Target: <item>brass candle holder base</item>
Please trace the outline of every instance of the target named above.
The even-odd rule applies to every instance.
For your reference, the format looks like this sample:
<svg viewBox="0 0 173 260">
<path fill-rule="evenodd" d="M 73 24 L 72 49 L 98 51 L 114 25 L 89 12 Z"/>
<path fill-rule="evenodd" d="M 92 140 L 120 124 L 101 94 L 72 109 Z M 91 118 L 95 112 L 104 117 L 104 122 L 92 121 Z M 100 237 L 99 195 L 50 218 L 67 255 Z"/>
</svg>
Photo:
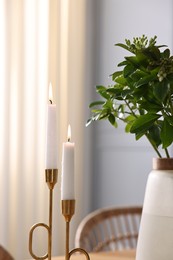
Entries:
<svg viewBox="0 0 173 260">
<path fill-rule="evenodd" d="M 49 189 L 49 225 L 48 225 L 44 223 L 37 223 L 34 225 L 32 227 L 29 234 L 29 251 L 33 259 L 40 260 L 38 259 L 42 260 L 48 258 L 48 260 L 51 260 L 52 248 L 52 215 L 53 195 L 53 191 L 54 187 L 57 182 L 58 174 L 58 170 L 56 169 L 46 169 L 45 172 L 45 179 Z M 41 227 L 46 228 L 46 229 L 48 233 L 48 251 L 45 255 L 41 256 L 37 256 L 33 251 L 32 247 L 33 241 L 32 243 L 33 238 L 33 234 L 36 229 L 36 228 Z"/>
<path fill-rule="evenodd" d="M 69 243 L 70 227 L 70 223 L 71 219 L 75 212 L 75 200 L 62 200 L 62 213 L 65 219 L 66 225 L 66 249 L 65 260 L 69 260 L 72 255 L 77 252 L 79 252 L 85 255 L 87 260 L 90 260 L 90 258 L 88 254 L 84 249 L 80 248 L 76 248 L 70 251 L 69 250 Z"/>
</svg>

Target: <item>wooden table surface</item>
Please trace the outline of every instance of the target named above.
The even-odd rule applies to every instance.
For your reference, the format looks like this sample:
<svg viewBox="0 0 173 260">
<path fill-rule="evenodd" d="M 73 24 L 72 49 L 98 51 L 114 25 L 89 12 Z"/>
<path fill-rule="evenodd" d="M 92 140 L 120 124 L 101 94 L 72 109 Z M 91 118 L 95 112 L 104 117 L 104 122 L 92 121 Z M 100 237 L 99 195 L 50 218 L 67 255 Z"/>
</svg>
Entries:
<svg viewBox="0 0 173 260">
<path fill-rule="evenodd" d="M 119 260 L 135 260 L 135 252 L 133 251 L 117 251 L 115 252 L 109 252 L 95 253 L 91 253 L 90 255 L 90 259 L 93 260 L 112 260 L 110 259 Z M 70 260 L 84 260 L 87 258 L 83 255 L 73 255 L 75 256 L 71 256 Z M 65 260 L 65 257 L 63 256 L 59 256 L 57 257 L 53 257 L 52 260 Z"/>
</svg>

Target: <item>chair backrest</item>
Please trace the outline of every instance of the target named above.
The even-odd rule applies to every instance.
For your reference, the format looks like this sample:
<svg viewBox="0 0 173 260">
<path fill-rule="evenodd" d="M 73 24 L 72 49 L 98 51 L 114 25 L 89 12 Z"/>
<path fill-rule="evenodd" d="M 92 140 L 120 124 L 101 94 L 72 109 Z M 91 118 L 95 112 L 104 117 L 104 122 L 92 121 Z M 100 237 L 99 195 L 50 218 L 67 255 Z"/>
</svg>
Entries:
<svg viewBox="0 0 173 260">
<path fill-rule="evenodd" d="M 14 260 L 14 259 L 10 254 L 4 247 L 0 246 L 0 260 Z"/>
<path fill-rule="evenodd" d="M 139 228 L 142 210 L 142 207 L 126 207 L 124 208 L 106 208 L 97 210 L 91 213 L 84 218 L 80 224 L 77 230 L 75 238 L 75 247 L 81 247 L 89 252 L 110 251 L 126 249 L 136 248 Z"/>
</svg>

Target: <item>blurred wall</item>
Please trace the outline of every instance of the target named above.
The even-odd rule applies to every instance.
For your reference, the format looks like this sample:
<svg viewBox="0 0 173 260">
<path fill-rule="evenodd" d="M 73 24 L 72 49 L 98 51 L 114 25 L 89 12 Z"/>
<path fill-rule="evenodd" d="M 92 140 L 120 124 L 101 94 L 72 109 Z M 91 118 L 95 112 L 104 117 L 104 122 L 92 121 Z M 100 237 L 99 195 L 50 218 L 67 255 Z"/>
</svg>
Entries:
<svg viewBox="0 0 173 260">
<path fill-rule="evenodd" d="M 104 0 L 94 0 L 92 3 L 92 24 L 91 28 L 92 34 L 91 40 L 92 44 L 92 64 L 91 62 L 93 76 L 91 85 L 92 101 L 97 97 L 95 93 L 95 85 L 111 83 L 109 76 L 115 70 L 118 63 L 123 57 L 125 53 L 121 48 L 113 46 L 118 42 L 123 42 L 125 38 L 133 39 L 131 38 L 144 34 L 150 37 L 158 35 L 158 43 L 162 44 L 166 44 L 171 48 L 173 47 L 172 38 L 172 0 Z M 124 132 L 124 125 L 120 125 L 118 129 L 115 129 L 106 122 L 101 121 L 95 123 L 91 126 L 93 139 L 92 140 L 92 168 L 91 181 L 92 191 L 91 210 L 104 206 L 121 205 L 128 205 L 143 204 L 143 199 L 147 177 L 152 167 L 152 157 L 156 156 L 145 139 L 136 142 L 134 136 Z"/>
</svg>

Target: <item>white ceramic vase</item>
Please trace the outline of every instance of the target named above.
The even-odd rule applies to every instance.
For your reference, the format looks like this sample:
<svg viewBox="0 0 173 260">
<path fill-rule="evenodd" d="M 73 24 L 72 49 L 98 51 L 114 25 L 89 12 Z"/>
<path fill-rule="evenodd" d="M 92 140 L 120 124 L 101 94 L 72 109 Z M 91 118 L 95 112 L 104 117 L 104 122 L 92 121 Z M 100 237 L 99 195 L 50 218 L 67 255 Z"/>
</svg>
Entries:
<svg viewBox="0 0 173 260">
<path fill-rule="evenodd" d="M 153 158 L 153 169 L 150 173 L 147 182 L 142 215 L 139 233 L 137 248 L 136 256 L 136 260 L 173 260 L 173 158 L 167 159 Z"/>
</svg>

